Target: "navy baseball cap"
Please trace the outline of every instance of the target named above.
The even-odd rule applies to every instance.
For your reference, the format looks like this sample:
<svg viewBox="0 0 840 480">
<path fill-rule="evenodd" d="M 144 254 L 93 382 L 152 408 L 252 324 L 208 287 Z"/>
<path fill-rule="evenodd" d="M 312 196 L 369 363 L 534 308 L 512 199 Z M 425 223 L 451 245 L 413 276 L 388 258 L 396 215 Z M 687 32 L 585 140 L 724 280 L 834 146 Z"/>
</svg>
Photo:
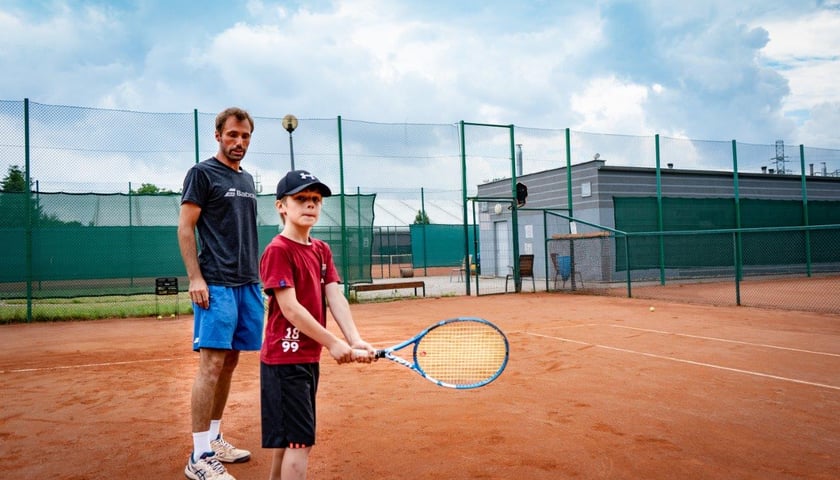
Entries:
<svg viewBox="0 0 840 480">
<path fill-rule="evenodd" d="M 312 174 L 304 170 L 294 170 L 289 172 L 277 183 L 276 198 L 279 199 L 288 195 L 292 195 L 309 188 L 314 187 L 318 189 L 323 197 L 331 196 L 331 191 L 328 186 L 321 182 Z"/>
</svg>

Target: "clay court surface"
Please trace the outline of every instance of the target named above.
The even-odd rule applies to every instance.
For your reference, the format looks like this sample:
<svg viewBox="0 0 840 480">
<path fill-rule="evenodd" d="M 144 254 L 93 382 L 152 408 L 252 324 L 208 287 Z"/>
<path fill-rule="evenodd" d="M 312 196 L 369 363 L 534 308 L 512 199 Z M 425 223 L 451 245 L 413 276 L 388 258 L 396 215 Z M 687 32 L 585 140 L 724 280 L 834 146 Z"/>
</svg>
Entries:
<svg viewBox="0 0 840 480">
<path fill-rule="evenodd" d="M 840 469 L 840 316 L 742 307 L 717 307 L 620 298 L 538 293 L 481 297 L 429 298 L 352 306 L 363 336 L 380 347 L 396 343 L 437 320 L 459 316 L 479 316 L 495 322 L 509 335 L 510 365 L 498 380 L 481 389 L 457 391 L 436 387 L 405 368 L 384 360 L 372 365 L 339 366 L 324 357 L 319 395 L 318 443 L 311 454 L 310 479 L 723 479 L 837 479 Z M 180 479 L 191 444 L 188 398 L 198 356 L 191 352 L 191 316 L 168 319 L 139 319 L 0 326 L 0 454 L 3 479 Z M 238 480 L 267 478 L 271 455 L 260 447 L 258 355 L 243 353 L 222 427 L 230 441 L 253 452 L 252 461 L 228 467 Z"/>
</svg>

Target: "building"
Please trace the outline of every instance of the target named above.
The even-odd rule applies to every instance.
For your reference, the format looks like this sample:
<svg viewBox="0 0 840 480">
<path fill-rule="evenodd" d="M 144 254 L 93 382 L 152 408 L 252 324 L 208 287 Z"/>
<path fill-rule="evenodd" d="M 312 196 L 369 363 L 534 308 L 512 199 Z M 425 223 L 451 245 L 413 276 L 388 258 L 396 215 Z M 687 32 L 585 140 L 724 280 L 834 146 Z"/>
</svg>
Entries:
<svg viewBox="0 0 840 480">
<path fill-rule="evenodd" d="M 751 213 L 739 219 L 741 228 L 754 227 L 804 226 L 803 205 L 808 204 L 809 225 L 840 224 L 840 177 L 810 174 L 805 176 L 773 173 L 739 173 L 736 182 L 732 172 L 691 170 L 670 168 L 660 169 L 658 179 L 656 168 L 610 166 L 602 158 L 571 166 L 571 185 L 573 217 L 580 221 L 573 225 L 559 215 L 569 215 L 567 168 L 558 168 L 521 176 L 516 180 L 527 186 L 527 204 L 517 211 L 518 232 L 512 233 L 512 213 L 507 202 L 481 199 L 512 198 L 511 178 L 478 185 L 481 271 L 483 275 L 503 276 L 509 273 L 513 260 L 512 241 L 517 240 L 520 254 L 535 254 L 535 265 L 546 265 L 546 239 L 564 234 L 603 231 L 649 232 L 658 231 L 658 201 L 663 203 L 664 231 L 734 228 L 736 187 L 741 211 Z M 610 265 L 594 265 L 591 272 L 583 271 L 583 279 L 605 282 L 615 281 L 616 274 L 622 270 L 622 254 L 613 242 L 608 255 L 596 252 L 595 257 L 612 256 Z M 545 268 L 535 268 L 535 276 L 545 278 Z"/>
</svg>

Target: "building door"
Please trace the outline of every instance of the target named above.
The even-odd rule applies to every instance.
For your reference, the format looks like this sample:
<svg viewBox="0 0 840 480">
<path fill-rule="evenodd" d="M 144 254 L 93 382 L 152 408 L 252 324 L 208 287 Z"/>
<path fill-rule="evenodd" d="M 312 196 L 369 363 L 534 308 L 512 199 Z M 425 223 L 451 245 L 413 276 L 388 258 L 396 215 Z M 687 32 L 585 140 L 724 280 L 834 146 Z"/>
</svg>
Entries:
<svg viewBox="0 0 840 480">
<path fill-rule="evenodd" d="M 495 275 L 499 277 L 505 277 L 508 272 L 508 267 L 511 263 L 510 243 L 509 234 L 509 227 L 507 221 L 499 221 L 494 223 L 495 253 Z"/>
</svg>

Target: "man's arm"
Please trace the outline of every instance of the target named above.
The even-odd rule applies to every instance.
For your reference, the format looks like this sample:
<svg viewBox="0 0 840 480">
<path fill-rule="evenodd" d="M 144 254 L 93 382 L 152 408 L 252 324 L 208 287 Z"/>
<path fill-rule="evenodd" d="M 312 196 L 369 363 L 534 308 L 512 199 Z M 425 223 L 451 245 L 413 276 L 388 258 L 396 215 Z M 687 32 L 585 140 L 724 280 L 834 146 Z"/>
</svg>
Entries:
<svg viewBox="0 0 840 480">
<path fill-rule="evenodd" d="M 209 308 L 209 290 L 199 267 L 195 230 L 202 208 L 193 203 L 186 202 L 181 205 L 178 224 L 178 240 L 180 252 L 186 269 L 189 281 L 189 294 L 192 301 L 204 309 Z"/>
</svg>

